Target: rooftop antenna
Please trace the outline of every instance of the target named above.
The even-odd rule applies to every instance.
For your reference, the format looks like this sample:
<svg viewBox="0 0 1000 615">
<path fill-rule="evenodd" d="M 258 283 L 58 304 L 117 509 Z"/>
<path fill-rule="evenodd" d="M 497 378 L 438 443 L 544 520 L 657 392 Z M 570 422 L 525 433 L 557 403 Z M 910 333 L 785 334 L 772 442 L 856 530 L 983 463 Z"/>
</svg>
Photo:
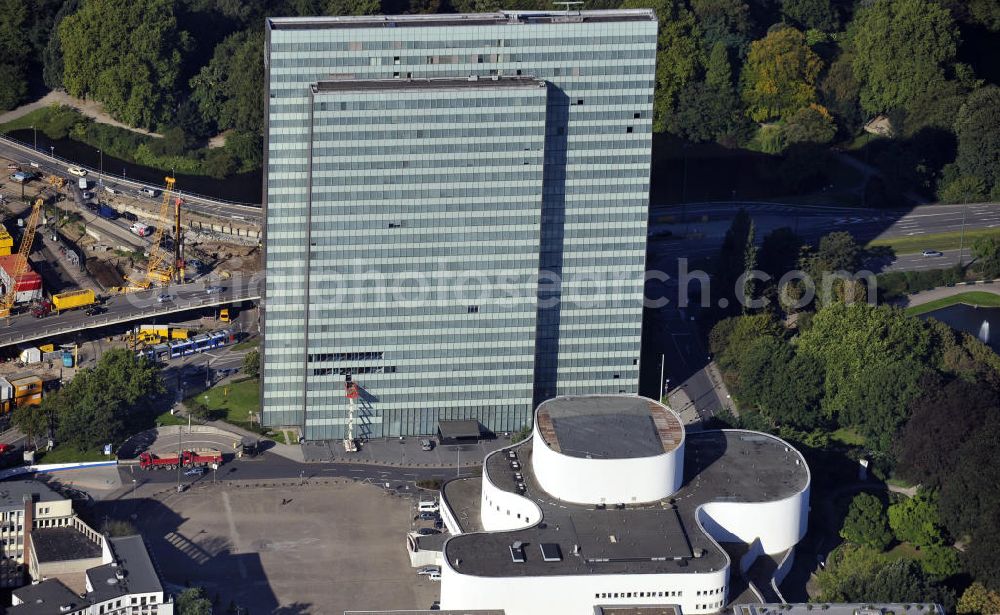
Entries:
<svg viewBox="0 0 1000 615">
<path fill-rule="evenodd" d="M 572 10 L 577 10 L 578 12 L 584 3 L 582 0 L 577 0 L 573 1 L 567 0 L 563 0 L 561 1 L 557 1 L 552 3 L 558 6 L 563 6 L 563 10 L 568 13 Z"/>
</svg>

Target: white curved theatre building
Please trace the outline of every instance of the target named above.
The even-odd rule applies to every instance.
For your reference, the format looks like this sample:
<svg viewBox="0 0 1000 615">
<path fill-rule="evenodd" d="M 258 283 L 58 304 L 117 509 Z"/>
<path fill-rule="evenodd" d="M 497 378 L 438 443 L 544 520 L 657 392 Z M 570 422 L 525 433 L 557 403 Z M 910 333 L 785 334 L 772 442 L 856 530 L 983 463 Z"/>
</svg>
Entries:
<svg viewBox="0 0 1000 615">
<path fill-rule="evenodd" d="M 451 480 L 442 487 L 442 515 L 453 536 L 443 546 L 441 609 L 503 609 L 506 615 L 591 615 L 596 607 L 675 605 L 684 614 L 714 613 L 729 603 L 731 579 L 756 560 L 771 562 L 767 579 L 805 533 L 809 506 L 810 471 L 800 453 L 780 439 L 763 433 L 735 430 L 686 433 L 677 415 L 664 405 L 639 396 L 563 396 L 546 401 L 536 409 L 533 437 L 487 456 L 482 477 Z"/>
</svg>

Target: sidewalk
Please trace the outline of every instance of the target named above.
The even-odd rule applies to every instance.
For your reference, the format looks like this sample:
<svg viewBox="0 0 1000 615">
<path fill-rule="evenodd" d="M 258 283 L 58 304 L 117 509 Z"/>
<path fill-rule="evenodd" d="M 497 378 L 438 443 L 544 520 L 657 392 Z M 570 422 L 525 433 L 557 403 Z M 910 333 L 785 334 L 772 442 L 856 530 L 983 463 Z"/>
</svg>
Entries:
<svg viewBox="0 0 1000 615">
<path fill-rule="evenodd" d="M 1000 282 L 994 281 L 979 283 L 962 283 L 951 286 L 939 287 L 920 292 L 900 298 L 897 303 L 902 307 L 913 307 L 925 304 L 935 300 L 975 291 L 987 292 L 993 294 L 1000 295 Z"/>
<path fill-rule="evenodd" d="M 222 430 L 243 438 L 248 438 L 255 441 L 260 440 L 272 441 L 263 435 L 220 420 L 208 421 L 196 419 L 191 414 L 192 422 Z M 305 462 L 302 447 L 274 442 L 273 446 L 265 451 L 300 463 Z M 189 411 L 183 402 L 177 402 L 177 416 L 189 416 Z"/>
</svg>

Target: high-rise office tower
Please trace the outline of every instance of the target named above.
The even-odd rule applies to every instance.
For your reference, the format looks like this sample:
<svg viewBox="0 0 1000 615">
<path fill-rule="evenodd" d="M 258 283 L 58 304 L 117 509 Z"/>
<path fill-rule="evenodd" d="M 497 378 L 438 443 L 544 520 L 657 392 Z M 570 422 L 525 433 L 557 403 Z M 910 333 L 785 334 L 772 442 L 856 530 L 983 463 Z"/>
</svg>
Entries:
<svg viewBox="0 0 1000 615">
<path fill-rule="evenodd" d="M 356 434 L 373 437 L 433 433 L 439 419 L 476 419 L 494 431 L 516 430 L 529 421 L 534 405 L 555 395 L 636 392 L 638 384 L 657 22 L 651 10 L 268 19 L 266 57 L 268 90 L 263 381 L 263 423 L 301 426 L 307 439 L 343 438 L 347 414 L 343 380 L 349 373 L 360 389 Z"/>
</svg>

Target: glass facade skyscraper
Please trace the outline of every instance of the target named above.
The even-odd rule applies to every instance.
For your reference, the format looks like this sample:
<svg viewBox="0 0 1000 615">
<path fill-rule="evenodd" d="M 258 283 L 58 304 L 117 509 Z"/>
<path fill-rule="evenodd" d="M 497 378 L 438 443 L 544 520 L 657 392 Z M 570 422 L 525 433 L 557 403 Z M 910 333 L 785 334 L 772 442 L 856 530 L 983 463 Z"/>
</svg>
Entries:
<svg viewBox="0 0 1000 615">
<path fill-rule="evenodd" d="M 516 430 L 529 422 L 534 405 L 554 395 L 637 392 L 657 26 L 652 10 L 269 19 L 266 56 L 268 91 L 263 378 L 263 423 L 301 426 L 307 439 L 343 438 L 347 412 L 343 381 L 349 373 L 361 390 L 356 434 L 371 437 L 433 433 L 439 419 L 475 418 L 494 431 Z"/>
</svg>

